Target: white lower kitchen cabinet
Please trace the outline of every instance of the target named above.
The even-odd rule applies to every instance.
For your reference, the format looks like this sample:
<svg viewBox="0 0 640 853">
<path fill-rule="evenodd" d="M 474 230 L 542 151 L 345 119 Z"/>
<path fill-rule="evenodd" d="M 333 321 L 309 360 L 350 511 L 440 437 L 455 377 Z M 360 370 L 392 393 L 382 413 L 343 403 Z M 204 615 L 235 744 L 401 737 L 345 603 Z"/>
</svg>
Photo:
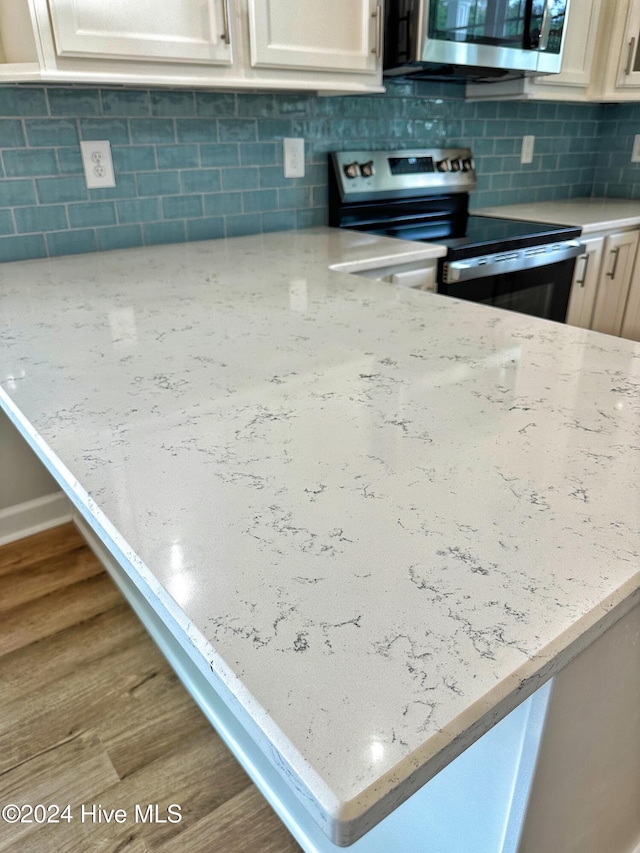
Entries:
<svg viewBox="0 0 640 853">
<path fill-rule="evenodd" d="M 0 0 L 0 82 L 14 81 L 71 82 L 124 85 L 157 85 L 241 89 L 300 90 L 342 93 L 383 92 L 381 46 L 382 0 L 356 0 L 343 10 L 338 0 L 323 3 L 317 0 L 295 3 L 290 0 L 175 0 L 165 5 L 146 0 L 112 0 L 108 5 L 89 0 Z"/>
<path fill-rule="evenodd" d="M 631 281 L 640 231 L 636 230 L 610 234 L 605 238 L 597 291 L 591 325 L 593 330 L 619 336 L 621 332 L 623 318 Z"/>
<path fill-rule="evenodd" d="M 582 239 L 581 242 L 585 249 L 584 253 L 577 258 L 574 273 L 566 320 L 567 324 L 584 328 L 590 328 L 593 315 L 600 274 L 600 270 L 605 241 L 605 237 L 596 237 L 588 239 Z"/>
<path fill-rule="evenodd" d="M 626 338 L 640 342 L 640 266 L 636 264 L 630 285 L 620 336 Z"/>
</svg>

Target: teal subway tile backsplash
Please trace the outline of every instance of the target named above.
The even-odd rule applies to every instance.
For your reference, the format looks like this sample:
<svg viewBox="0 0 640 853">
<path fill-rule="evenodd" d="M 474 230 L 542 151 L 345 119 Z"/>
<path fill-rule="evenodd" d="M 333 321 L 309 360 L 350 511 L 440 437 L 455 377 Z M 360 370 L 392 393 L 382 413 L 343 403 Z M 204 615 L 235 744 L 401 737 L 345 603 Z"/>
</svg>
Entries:
<svg viewBox="0 0 640 853">
<path fill-rule="evenodd" d="M 104 250 L 139 247 L 143 244 L 142 229 L 141 225 L 120 225 L 112 227 L 96 229 L 96 233 L 99 249 Z"/>
<path fill-rule="evenodd" d="M 5 235 L 12 234 L 14 231 L 13 220 L 11 215 L 11 211 L 7 210 L 0 210 L 0 235 Z M 28 230 L 34 230 L 33 228 Z"/>
<path fill-rule="evenodd" d="M 149 245 L 167 243 L 186 242 L 186 223 L 182 220 L 176 221 L 168 221 L 148 223 L 143 226 L 144 242 Z"/>
<path fill-rule="evenodd" d="M 116 210 L 114 202 L 95 202 L 84 204 L 68 204 L 68 210 L 69 220 L 71 228 L 81 228 L 89 226 L 94 226 L 113 225 L 117 224 Z"/>
<path fill-rule="evenodd" d="M 221 187 L 220 180 L 220 171 L 217 169 L 188 169 L 180 172 L 181 187 L 181 191 L 185 193 L 206 192 L 215 192 L 219 191 Z"/>
<path fill-rule="evenodd" d="M 162 206 L 164 219 L 192 219 L 198 217 L 203 216 L 203 204 L 202 195 L 177 195 L 164 198 Z"/>
<path fill-rule="evenodd" d="M 39 202 L 43 204 L 62 202 L 74 202 L 88 199 L 88 192 L 83 177 L 56 177 L 54 178 L 44 178 L 36 179 L 36 185 Z"/>
<path fill-rule="evenodd" d="M 65 230 L 70 226 L 65 205 L 41 205 L 39 206 L 16 207 L 13 212 L 16 225 L 17 233 L 28 233 Z"/>
<path fill-rule="evenodd" d="M 30 150 L 18 149 L 4 150 L 2 157 L 5 174 L 9 177 L 19 177 L 56 174 L 59 170 L 55 149 L 34 149 Z"/>
<path fill-rule="evenodd" d="M 40 233 L 30 235 L 0 238 L 0 262 L 44 257 L 49 254 L 46 247 L 44 235 Z"/>
<path fill-rule="evenodd" d="M 67 119 L 40 119 L 27 119 L 24 123 L 29 146 L 47 146 L 74 145 L 78 143 L 79 137 L 77 122 Z M 0 139 L 3 148 L 8 146 L 3 136 L 0 132 Z"/>
<path fill-rule="evenodd" d="M 19 147 L 24 147 L 25 143 L 25 139 L 22 124 L 20 121 L 13 119 L 0 119 L 0 139 L 3 148 Z"/>
<path fill-rule="evenodd" d="M 54 86 L 0 85 L 0 260 L 5 260 L 308 227 L 326 222 L 327 186 L 327 152 L 337 149 L 467 145 L 474 150 L 479 181 L 471 206 L 563 198 L 605 193 L 640 198 L 640 166 L 629 163 L 633 137 L 640 124 L 640 104 L 617 105 L 496 102 L 466 103 L 463 88 L 457 84 L 395 81 L 384 95 L 321 97 L 299 93 L 214 92 Z M 116 184 L 115 188 L 86 190 L 78 141 L 108 138 L 112 146 Z M 282 164 L 282 137 L 302 135 L 306 139 L 306 177 L 285 179 Z M 521 140 L 526 133 L 536 136 L 533 164 L 520 165 Z"/>
<path fill-rule="evenodd" d="M 97 239 L 95 231 L 91 229 L 78 229 L 70 231 L 51 232 L 46 235 L 48 253 L 53 256 L 58 255 L 92 252 L 97 250 Z"/>
<path fill-rule="evenodd" d="M 224 217 L 220 217 L 191 220 L 187 221 L 187 240 L 193 240 L 219 239 L 225 236 Z"/>
<path fill-rule="evenodd" d="M 37 204 L 34 182 L 31 180 L 10 180 L 2 179 L 0 182 L 0 208 L 5 207 L 17 207 L 23 205 Z"/>
</svg>

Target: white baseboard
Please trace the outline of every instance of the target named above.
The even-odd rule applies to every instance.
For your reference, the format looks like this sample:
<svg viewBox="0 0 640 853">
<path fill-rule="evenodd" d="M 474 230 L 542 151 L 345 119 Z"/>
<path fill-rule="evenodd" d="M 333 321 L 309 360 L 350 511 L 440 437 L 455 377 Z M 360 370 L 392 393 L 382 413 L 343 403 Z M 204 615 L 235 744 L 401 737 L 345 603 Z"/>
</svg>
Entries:
<svg viewBox="0 0 640 853">
<path fill-rule="evenodd" d="M 20 539 L 67 522 L 72 519 L 72 506 L 62 491 L 60 491 L 10 507 L 0 511 L 0 546 Z"/>
</svg>

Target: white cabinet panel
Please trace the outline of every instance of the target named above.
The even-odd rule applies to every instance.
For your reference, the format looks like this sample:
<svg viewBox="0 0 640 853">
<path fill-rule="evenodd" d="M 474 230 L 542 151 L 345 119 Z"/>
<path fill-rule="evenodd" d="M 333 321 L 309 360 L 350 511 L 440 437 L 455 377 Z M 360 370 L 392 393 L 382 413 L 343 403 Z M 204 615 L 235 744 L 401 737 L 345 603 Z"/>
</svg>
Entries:
<svg viewBox="0 0 640 853">
<path fill-rule="evenodd" d="M 634 264 L 639 232 L 631 231 L 609 235 L 605 240 L 603 260 L 591 329 L 614 335 L 620 334 L 625 307 Z"/>
<path fill-rule="evenodd" d="M 599 237 L 588 239 L 582 239 L 581 242 L 585 248 L 585 252 L 577 258 L 575 268 L 566 320 L 567 324 L 584 328 L 590 328 L 594 309 L 604 245 L 604 237 Z"/>
<path fill-rule="evenodd" d="M 562 85 L 587 87 L 590 82 L 601 6 L 600 0 L 571 0 L 561 70 L 558 74 L 534 78 L 533 85 L 552 86 Z"/>
<path fill-rule="evenodd" d="M 640 265 L 636 263 L 633 273 L 631 282 L 620 335 L 631 340 L 640 341 Z"/>
<path fill-rule="evenodd" d="M 305 68 L 344 72 L 376 72 L 380 62 L 382 14 L 382 6 L 370 0 L 321 0 L 249 0 L 249 20 L 252 65 L 256 67 Z"/>
<path fill-rule="evenodd" d="M 622 87 L 640 87 L 640 3 L 636 0 L 630 0 L 624 36 L 619 51 L 619 56 L 617 86 Z"/>
<path fill-rule="evenodd" d="M 99 0 L 48 0 L 57 54 L 61 56 L 95 56 L 133 60 L 156 60 L 197 63 L 230 63 L 231 55 L 227 0 L 173 0 L 169 3 L 132 2 L 132 0 L 110 0 L 106 3 Z"/>
</svg>

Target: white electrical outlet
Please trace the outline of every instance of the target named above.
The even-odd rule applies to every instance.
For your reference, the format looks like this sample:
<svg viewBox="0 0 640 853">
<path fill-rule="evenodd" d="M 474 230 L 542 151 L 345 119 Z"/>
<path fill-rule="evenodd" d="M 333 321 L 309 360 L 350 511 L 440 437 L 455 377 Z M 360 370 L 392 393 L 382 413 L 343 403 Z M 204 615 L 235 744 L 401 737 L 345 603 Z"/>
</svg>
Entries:
<svg viewBox="0 0 640 853">
<path fill-rule="evenodd" d="M 521 164 L 528 164 L 532 163 L 534 150 L 535 136 L 531 135 L 526 135 L 522 137 L 521 159 Z"/>
<path fill-rule="evenodd" d="M 304 177 L 305 173 L 304 148 L 304 139 L 300 138 L 283 138 L 283 145 L 284 171 L 284 177 L 289 178 Z"/>
<path fill-rule="evenodd" d="M 631 158 L 631 162 L 637 163 L 640 162 L 640 134 L 635 134 L 634 141 Z"/>
<path fill-rule="evenodd" d="M 86 184 L 88 188 L 108 188 L 116 185 L 109 141 L 84 141 L 80 142 Z"/>
</svg>

